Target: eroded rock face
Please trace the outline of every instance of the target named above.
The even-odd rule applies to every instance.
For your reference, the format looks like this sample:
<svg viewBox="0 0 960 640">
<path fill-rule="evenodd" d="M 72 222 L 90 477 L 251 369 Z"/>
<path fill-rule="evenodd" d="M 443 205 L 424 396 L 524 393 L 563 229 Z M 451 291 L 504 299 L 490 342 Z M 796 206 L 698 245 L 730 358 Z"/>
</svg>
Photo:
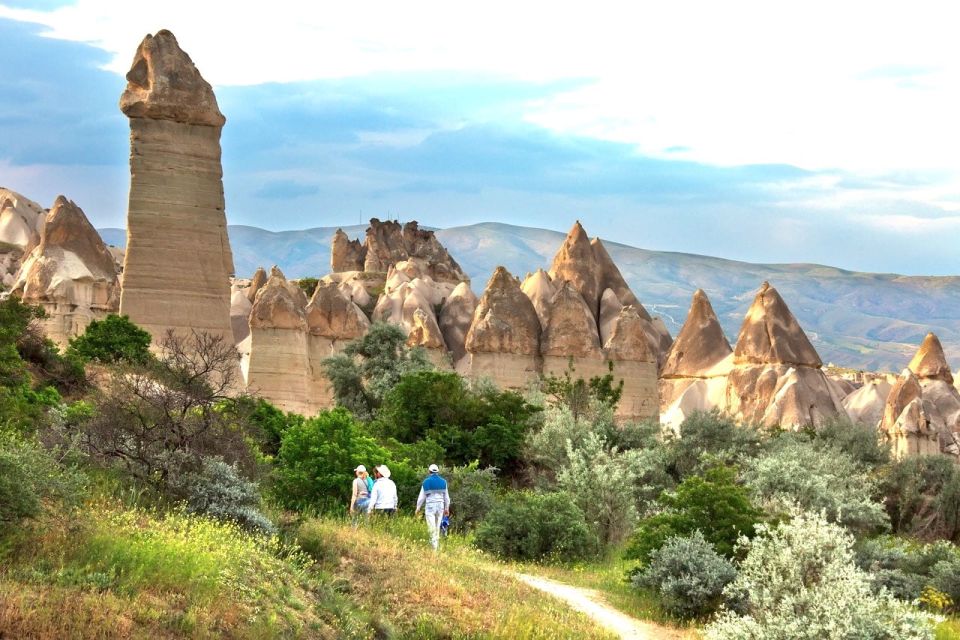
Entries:
<svg viewBox="0 0 960 640">
<path fill-rule="evenodd" d="M 331 257 L 331 268 L 333 272 L 362 271 L 364 268 L 364 246 L 357 240 L 350 240 L 348 236 L 341 229 L 337 229 L 332 242 Z"/>
<path fill-rule="evenodd" d="M 718 319 L 706 294 L 701 288 L 694 293 L 686 321 L 667 354 L 661 373 L 661 378 L 705 378 L 723 375 L 727 372 L 717 370 L 733 351 L 724 334 Z"/>
<path fill-rule="evenodd" d="M 556 293 L 556 287 L 554 286 L 550 277 L 543 269 L 539 269 L 534 273 L 529 275 L 522 283 L 521 288 L 531 301 L 536 311 L 541 323 L 541 327 L 545 330 L 547 324 L 550 302 Z"/>
<path fill-rule="evenodd" d="M 263 267 L 258 267 L 246 291 L 247 298 L 252 303 L 255 299 L 258 292 L 266 283 L 268 277 L 266 272 Z"/>
<path fill-rule="evenodd" d="M 604 346 L 608 358 L 615 361 L 629 361 L 644 362 L 656 364 L 656 354 L 650 349 L 646 333 L 644 320 L 633 305 L 622 307 L 612 326 L 611 333 Z"/>
<path fill-rule="evenodd" d="M 328 282 L 319 282 L 305 310 L 308 327 L 311 334 L 346 341 L 362 337 L 369 328 L 370 322 L 359 307 L 342 293 L 336 284 Z"/>
<path fill-rule="evenodd" d="M 437 322 L 434 316 L 420 308 L 416 308 L 412 315 L 412 327 L 408 336 L 407 345 L 415 347 L 419 346 L 429 350 L 441 350 L 446 351 L 447 347 Z"/>
<path fill-rule="evenodd" d="M 42 306 L 49 316 L 43 322 L 45 331 L 50 338 L 62 345 L 81 333 L 91 321 L 117 311 L 119 302 L 119 286 L 113 257 L 81 209 L 63 196 L 59 196 L 48 214 L 38 243 L 24 261 L 12 290 L 25 301 Z"/>
<path fill-rule="evenodd" d="M 648 321 L 653 320 L 629 287 L 618 268 L 610 256 L 602 242 L 599 238 L 595 238 L 591 240 L 598 284 L 598 290 L 602 292 L 609 289 L 616 295 L 621 304 L 634 306 L 641 318 Z"/>
<path fill-rule="evenodd" d="M 19 249 L 23 253 L 38 243 L 47 212 L 38 204 L 16 192 L 6 188 L 0 187 L 0 251 L 4 251 L 2 245 L 10 245 Z"/>
<path fill-rule="evenodd" d="M 879 428 L 880 431 L 891 445 L 893 455 L 898 459 L 909 456 L 939 453 L 941 449 L 939 436 L 931 424 L 927 409 L 932 408 L 929 403 L 924 402 L 922 389 L 918 380 L 909 368 L 904 370 L 894 384 L 887 398 Z"/>
<path fill-rule="evenodd" d="M 504 267 L 498 267 L 489 281 L 475 311 L 474 318 L 466 339 L 465 349 L 471 353 L 499 353 L 530 356 L 539 355 L 540 329 L 540 321 L 531 301 L 523 292 L 518 281 Z"/>
<path fill-rule="evenodd" d="M 843 406 L 851 420 L 856 423 L 873 428 L 877 428 L 883 416 L 887 399 L 892 388 L 890 383 L 882 379 L 875 379 L 867 382 L 862 386 L 848 394 L 843 400 Z"/>
<path fill-rule="evenodd" d="M 466 354 L 466 338 L 478 303 L 478 299 L 471 289 L 468 283 L 462 281 L 452 292 L 442 307 L 439 320 L 439 326 L 445 342 L 451 353 L 452 358 L 455 363 L 460 361 Z"/>
<path fill-rule="evenodd" d="M 764 282 L 756 296 L 742 324 L 734 353 L 734 362 L 738 364 L 780 364 L 804 366 L 818 368 L 823 366 L 819 356 L 786 304 L 775 288 Z"/>
<path fill-rule="evenodd" d="M 928 333 L 922 342 L 920 347 L 907 367 L 920 379 L 941 380 L 951 385 L 953 384 L 953 376 L 949 365 L 947 361 L 941 344 L 937 336 L 932 333 Z"/>
<path fill-rule="evenodd" d="M 599 319 L 599 303 L 602 292 L 599 287 L 598 278 L 598 271 L 593 247 L 582 225 L 577 221 L 567 236 L 554 258 L 549 273 L 551 280 L 555 282 L 566 281 L 572 284 L 574 288 L 582 297 L 595 319 Z"/>
<path fill-rule="evenodd" d="M 136 53 L 119 106 L 129 119 L 131 130 L 131 182 L 127 223 L 127 245 L 120 310 L 158 339 L 169 329 L 180 332 L 201 331 L 231 337 L 229 279 L 234 269 L 227 235 L 222 180 L 220 133 L 224 122 L 212 90 L 169 31 L 161 31 L 153 36 L 146 36 Z"/>
<path fill-rule="evenodd" d="M 595 319 L 580 294 L 570 282 L 563 282 L 550 302 L 547 325 L 543 332 L 541 340 L 541 353 L 545 356 L 597 359 L 601 358 L 599 335 Z"/>
<path fill-rule="evenodd" d="M 288 329 L 306 330 L 307 326 L 305 311 L 306 302 L 305 295 L 299 287 L 287 281 L 280 269 L 275 266 L 271 269 L 271 275 L 256 297 L 250 315 L 250 329 L 261 328 Z"/>
</svg>

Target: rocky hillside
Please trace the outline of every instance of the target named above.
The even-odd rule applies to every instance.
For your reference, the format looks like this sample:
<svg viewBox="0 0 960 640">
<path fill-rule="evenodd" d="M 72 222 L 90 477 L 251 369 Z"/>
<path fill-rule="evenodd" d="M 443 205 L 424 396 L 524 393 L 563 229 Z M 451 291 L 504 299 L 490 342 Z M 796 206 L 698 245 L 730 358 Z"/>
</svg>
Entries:
<svg viewBox="0 0 960 640">
<path fill-rule="evenodd" d="M 743 317 L 760 283 L 768 279 L 778 289 L 808 334 L 824 361 L 848 367 L 900 371 L 929 330 L 940 336 L 949 361 L 960 362 L 960 277 L 918 277 L 853 272 L 821 265 L 805 264 L 754 264 L 689 254 L 652 251 L 619 244 L 605 239 L 605 245 L 629 284 L 652 314 L 661 316 L 674 336 L 682 325 L 692 293 L 699 287 L 707 292 L 728 338 L 736 336 Z M 502 265 L 521 277 L 548 262 L 563 239 L 564 233 L 495 223 L 484 223 L 436 231 L 439 239 L 473 281 L 473 289 L 480 292 L 496 265 Z M 330 249 L 335 227 L 296 231 L 272 232 L 249 226 L 230 226 L 229 233 L 238 275 L 249 277 L 259 265 L 277 264 L 289 277 L 320 276 L 330 271 Z M 123 230 L 105 229 L 100 231 L 108 244 L 123 246 Z M 365 224 L 343 228 L 351 238 L 363 237 Z"/>
</svg>

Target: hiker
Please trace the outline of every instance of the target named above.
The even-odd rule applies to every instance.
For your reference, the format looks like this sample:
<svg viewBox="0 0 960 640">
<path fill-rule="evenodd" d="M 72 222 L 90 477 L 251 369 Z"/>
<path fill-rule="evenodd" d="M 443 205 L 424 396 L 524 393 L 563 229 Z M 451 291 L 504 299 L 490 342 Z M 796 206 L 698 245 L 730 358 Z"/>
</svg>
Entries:
<svg viewBox="0 0 960 640">
<path fill-rule="evenodd" d="M 423 508 L 428 529 L 434 551 L 438 551 L 442 518 L 449 515 L 450 497 L 445 479 L 439 475 L 439 467 L 435 464 L 431 464 L 428 469 L 430 474 L 423 482 L 416 504 L 415 516 L 419 514 L 421 508 Z"/>
<path fill-rule="evenodd" d="M 368 514 L 376 512 L 391 516 L 395 514 L 398 503 L 397 489 L 395 484 L 390 478 L 391 473 L 389 469 L 386 465 L 378 465 L 374 471 L 376 479 L 371 492 L 367 510 Z"/>
<path fill-rule="evenodd" d="M 370 478 L 364 465 L 360 464 L 355 468 L 355 477 L 352 483 L 352 494 L 349 509 L 355 527 L 357 523 L 356 514 L 365 512 L 367 510 L 374 481 Z"/>
</svg>

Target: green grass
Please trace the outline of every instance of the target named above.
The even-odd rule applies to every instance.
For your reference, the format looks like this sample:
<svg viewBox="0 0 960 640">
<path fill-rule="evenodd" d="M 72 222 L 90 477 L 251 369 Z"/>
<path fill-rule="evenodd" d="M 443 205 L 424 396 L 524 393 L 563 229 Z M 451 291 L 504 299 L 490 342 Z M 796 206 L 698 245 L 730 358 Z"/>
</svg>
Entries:
<svg viewBox="0 0 960 640">
<path fill-rule="evenodd" d="M 960 640 L 960 619 L 955 617 L 951 617 L 941 623 L 937 626 L 935 636 L 936 640 Z"/>
</svg>

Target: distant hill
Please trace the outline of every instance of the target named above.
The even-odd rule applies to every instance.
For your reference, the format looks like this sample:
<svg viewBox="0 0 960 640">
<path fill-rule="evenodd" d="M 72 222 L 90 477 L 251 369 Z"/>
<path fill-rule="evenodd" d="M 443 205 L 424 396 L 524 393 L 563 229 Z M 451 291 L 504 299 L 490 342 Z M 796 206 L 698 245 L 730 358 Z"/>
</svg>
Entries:
<svg viewBox="0 0 960 640">
<path fill-rule="evenodd" d="M 766 279 L 777 287 L 807 332 L 824 361 L 854 368 L 897 371 L 904 367 L 928 330 L 937 333 L 953 366 L 960 366 L 960 277 L 926 277 L 854 272 L 816 264 L 754 264 L 698 255 L 647 250 L 603 240 L 631 287 L 652 314 L 661 316 L 674 336 L 684 321 L 692 293 L 698 286 L 707 292 L 732 344 L 757 287 Z M 503 265 L 520 278 L 539 267 L 547 267 L 565 235 L 559 232 L 494 223 L 481 224 L 437 230 L 437 236 L 473 280 L 474 291 L 480 295 L 495 266 Z M 319 276 L 329 272 L 330 242 L 336 227 L 277 232 L 236 224 L 228 228 L 238 276 L 250 277 L 257 267 L 277 264 L 288 277 Z M 122 247 L 126 238 L 122 229 L 101 229 L 105 242 Z M 343 228 L 350 237 L 363 237 L 365 224 Z"/>
</svg>

